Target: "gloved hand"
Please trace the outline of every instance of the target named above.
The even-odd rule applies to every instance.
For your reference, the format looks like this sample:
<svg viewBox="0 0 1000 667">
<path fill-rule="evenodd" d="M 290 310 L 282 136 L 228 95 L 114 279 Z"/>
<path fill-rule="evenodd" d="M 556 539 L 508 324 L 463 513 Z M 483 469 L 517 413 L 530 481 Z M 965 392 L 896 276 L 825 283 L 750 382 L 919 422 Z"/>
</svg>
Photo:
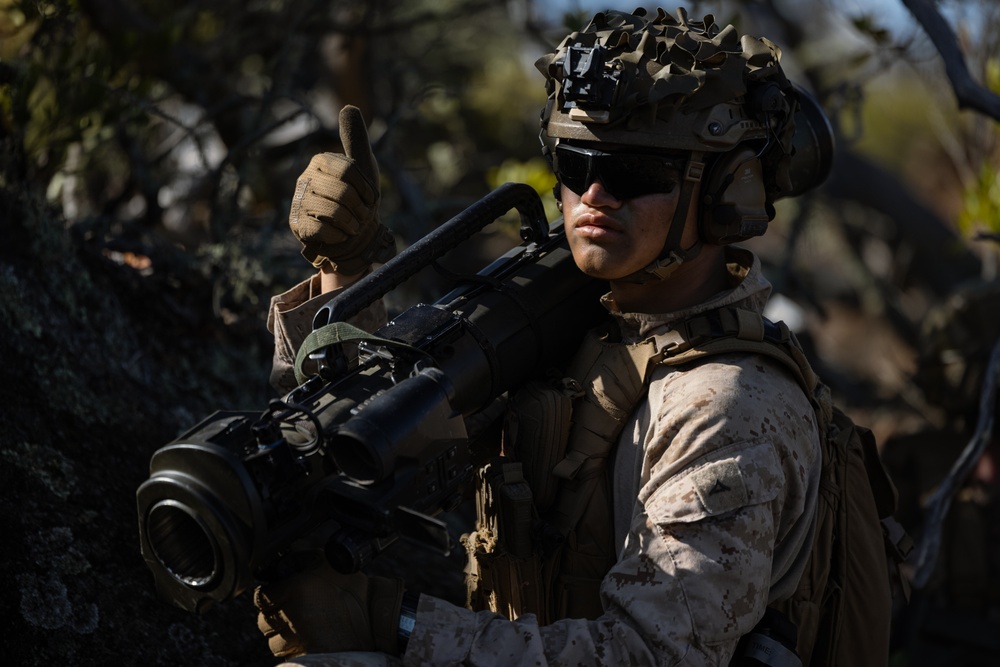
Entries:
<svg viewBox="0 0 1000 667">
<path fill-rule="evenodd" d="M 274 583 L 258 587 L 254 594 L 254 603 L 258 610 L 258 627 L 268 640 L 269 648 L 277 658 L 300 656 L 307 653 L 331 653 L 349 651 L 379 651 L 393 655 L 399 655 L 398 626 L 404 590 L 401 581 L 380 577 L 368 577 L 361 573 L 341 574 L 328 565 L 325 558 L 319 557 L 313 566 Z"/>
<path fill-rule="evenodd" d="M 293 234 L 303 244 L 302 255 L 319 269 L 329 260 L 336 272 L 346 275 L 361 273 L 374 262 L 384 263 L 396 253 L 392 233 L 378 221 L 378 207 L 380 196 L 378 167 L 372 152 L 363 118 L 358 107 L 344 106 L 339 115 L 340 135 L 346 154 L 324 153 L 314 156 L 298 180 L 290 211 L 289 222 Z"/>
</svg>

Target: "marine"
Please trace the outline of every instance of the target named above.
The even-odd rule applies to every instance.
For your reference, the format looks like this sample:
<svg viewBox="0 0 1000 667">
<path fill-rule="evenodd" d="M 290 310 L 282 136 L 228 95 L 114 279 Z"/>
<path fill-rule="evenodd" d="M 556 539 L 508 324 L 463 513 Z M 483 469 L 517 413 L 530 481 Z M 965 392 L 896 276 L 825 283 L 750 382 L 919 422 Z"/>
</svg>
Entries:
<svg viewBox="0 0 1000 667">
<path fill-rule="evenodd" d="M 741 333 L 763 332 L 761 316 L 771 289 L 754 254 L 733 244 L 765 233 L 777 199 L 802 193 L 822 180 L 824 165 L 796 163 L 793 140 L 800 108 L 819 109 L 784 76 L 777 45 L 679 9 L 676 14 L 603 12 L 537 63 L 549 95 L 540 126 L 543 149 L 557 178 L 556 192 L 574 261 L 584 273 L 609 284 L 602 301 L 609 321 L 591 334 L 567 368 L 556 370 L 555 384 L 543 382 L 511 394 L 501 459 L 492 462 L 495 480 L 530 491 L 530 537 L 526 551 L 497 549 L 505 540 L 488 483 L 481 485 L 478 528 L 466 538 L 470 595 L 467 608 L 406 589 L 404 581 L 356 573 L 344 576 L 323 565 L 257 589 L 259 625 L 273 653 L 288 664 L 525 665 L 728 665 L 769 608 L 795 593 L 812 552 L 822 464 L 819 424 L 815 405 L 783 362 L 737 349 L 679 366 L 655 362 L 686 339 L 688 322 L 711 313 L 727 313 Z M 283 390 L 312 312 L 391 250 L 377 218 L 378 176 L 359 115 L 347 109 L 340 115 L 346 153 L 317 156 L 300 179 L 289 223 L 319 274 L 273 301 L 269 324 L 276 337 L 274 381 Z M 335 174 L 344 185 L 325 190 L 313 187 L 321 175 Z M 375 304 L 366 326 L 385 319 Z M 566 406 L 565 420 L 545 406 Z"/>
</svg>

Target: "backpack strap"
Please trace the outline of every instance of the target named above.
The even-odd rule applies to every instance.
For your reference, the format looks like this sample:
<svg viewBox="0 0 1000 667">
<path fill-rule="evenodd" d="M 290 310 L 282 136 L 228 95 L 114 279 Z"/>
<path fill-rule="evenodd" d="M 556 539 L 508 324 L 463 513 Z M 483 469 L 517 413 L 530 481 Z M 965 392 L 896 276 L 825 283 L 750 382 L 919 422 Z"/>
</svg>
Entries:
<svg viewBox="0 0 1000 667">
<path fill-rule="evenodd" d="M 784 322 L 771 322 L 755 311 L 734 307 L 729 307 L 706 312 L 675 324 L 673 328 L 680 336 L 681 340 L 662 349 L 656 362 L 671 366 L 684 364 L 706 356 L 729 353 L 754 353 L 774 359 L 786 368 L 800 385 L 805 393 L 813 400 L 819 381 L 798 344 L 793 333 Z"/>
</svg>

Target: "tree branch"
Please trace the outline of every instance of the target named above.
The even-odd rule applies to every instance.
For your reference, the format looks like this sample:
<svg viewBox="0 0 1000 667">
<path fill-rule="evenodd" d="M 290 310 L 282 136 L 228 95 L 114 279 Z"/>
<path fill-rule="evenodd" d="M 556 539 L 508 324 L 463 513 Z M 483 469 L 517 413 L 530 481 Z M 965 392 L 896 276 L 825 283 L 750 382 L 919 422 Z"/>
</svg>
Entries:
<svg viewBox="0 0 1000 667">
<path fill-rule="evenodd" d="M 916 567 L 913 583 L 916 588 L 923 588 L 931 577 L 936 565 L 943 537 L 943 524 L 953 500 L 992 441 L 996 400 L 997 381 L 1000 376 L 1000 342 L 996 342 L 992 352 L 980 395 L 979 416 L 975 433 L 945 478 L 926 505 L 927 516 L 924 529 L 924 535 L 917 548 L 914 560 Z"/>
<path fill-rule="evenodd" d="M 940 54 L 945 65 L 946 74 L 952 85 L 960 109 L 971 108 L 1000 121 L 1000 97 L 978 83 L 971 75 L 955 34 L 931 0 L 901 0 L 904 5 L 923 28 Z"/>
</svg>

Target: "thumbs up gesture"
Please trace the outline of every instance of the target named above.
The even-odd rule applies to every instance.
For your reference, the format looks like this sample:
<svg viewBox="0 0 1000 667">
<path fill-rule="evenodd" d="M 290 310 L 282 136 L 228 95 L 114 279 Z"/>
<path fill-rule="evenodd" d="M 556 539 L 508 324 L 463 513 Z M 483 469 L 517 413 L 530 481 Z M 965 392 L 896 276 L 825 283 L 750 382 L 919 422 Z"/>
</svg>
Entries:
<svg viewBox="0 0 1000 667">
<path fill-rule="evenodd" d="M 336 273 L 352 276 L 365 270 L 374 262 L 385 262 L 395 254 L 395 244 L 391 232 L 379 222 L 378 211 L 380 196 L 378 167 L 370 145 L 366 127 L 360 109 L 346 105 L 339 114 L 340 134 L 345 153 L 323 153 L 315 155 L 306 169 L 298 179 L 288 221 L 293 234 L 303 245 L 302 255 L 316 267 L 321 269 L 327 262 Z"/>
</svg>

